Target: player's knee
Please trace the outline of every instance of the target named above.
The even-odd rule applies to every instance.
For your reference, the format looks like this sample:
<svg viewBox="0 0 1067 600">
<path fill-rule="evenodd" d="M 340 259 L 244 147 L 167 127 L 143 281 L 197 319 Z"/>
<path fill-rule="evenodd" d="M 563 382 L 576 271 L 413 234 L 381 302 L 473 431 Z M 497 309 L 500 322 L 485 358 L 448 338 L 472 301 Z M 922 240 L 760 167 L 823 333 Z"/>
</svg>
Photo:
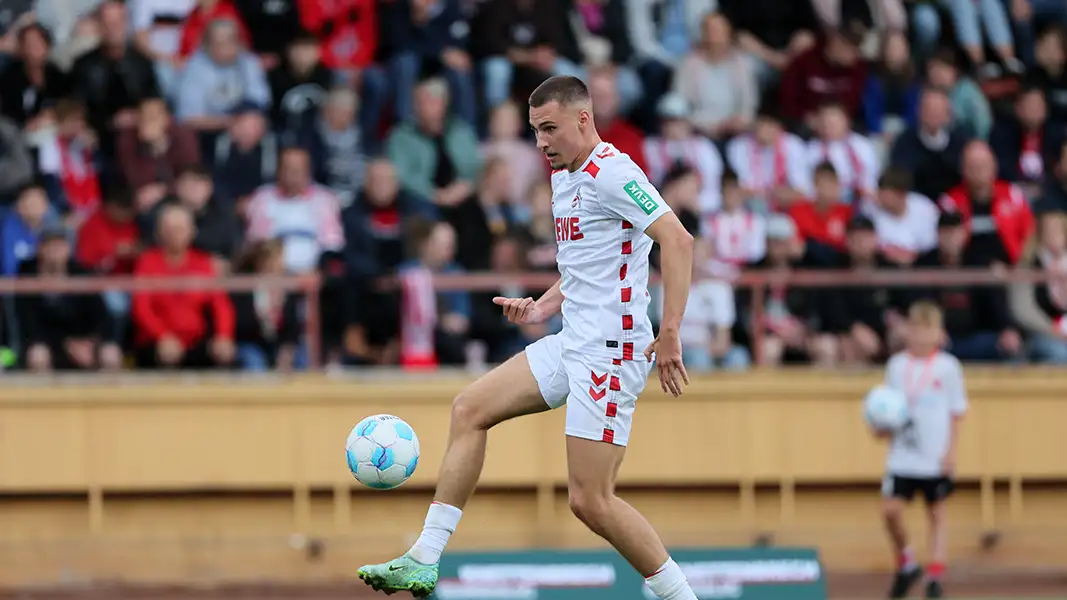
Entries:
<svg viewBox="0 0 1067 600">
<path fill-rule="evenodd" d="M 485 408 L 485 402 L 481 401 L 477 393 L 472 391 L 468 388 L 459 393 L 455 398 L 452 405 L 451 420 L 453 430 L 470 430 L 487 429 L 490 425 L 487 420 L 487 416 Z"/>
<path fill-rule="evenodd" d="M 575 516 L 594 532 L 599 534 L 603 529 L 603 523 L 608 514 L 611 499 L 609 494 L 581 486 L 572 484 L 569 489 L 569 507 Z"/>
<path fill-rule="evenodd" d="M 896 498 L 888 498 L 883 501 L 882 512 L 884 519 L 888 521 L 898 521 L 902 516 L 904 507 L 901 501 Z"/>
</svg>

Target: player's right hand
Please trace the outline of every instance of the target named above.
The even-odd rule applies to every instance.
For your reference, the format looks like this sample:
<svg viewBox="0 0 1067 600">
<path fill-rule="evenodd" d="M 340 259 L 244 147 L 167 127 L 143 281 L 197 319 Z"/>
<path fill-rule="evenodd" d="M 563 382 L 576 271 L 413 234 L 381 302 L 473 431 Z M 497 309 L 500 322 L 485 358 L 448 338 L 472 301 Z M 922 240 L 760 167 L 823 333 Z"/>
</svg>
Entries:
<svg viewBox="0 0 1067 600">
<path fill-rule="evenodd" d="M 494 304 L 503 307 L 504 314 L 510 322 L 521 325 L 534 324 L 542 322 L 546 316 L 533 298 L 508 298 L 499 296 L 493 298 Z"/>
</svg>

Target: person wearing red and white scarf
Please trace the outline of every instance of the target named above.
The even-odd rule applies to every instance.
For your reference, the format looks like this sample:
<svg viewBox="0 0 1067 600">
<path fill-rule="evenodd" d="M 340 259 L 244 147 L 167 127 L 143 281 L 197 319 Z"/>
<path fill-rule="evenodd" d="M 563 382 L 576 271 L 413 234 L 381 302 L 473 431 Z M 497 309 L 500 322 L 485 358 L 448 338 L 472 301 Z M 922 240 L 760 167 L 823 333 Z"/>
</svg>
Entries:
<svg viewBox="0 0 1067 600">
<path fill-rule="evenodd" d="M 841 104 L 829 103 L 821 107 L 818 114 L 817 130 L 818 136 L 807 143 L 808 166 L 813 169 L 825 161 L 832 164 L 837 174 L 846 202 L 857 203 L 871 197 L 877 186 L 877 178 L 881 170 L 876 150 L 870 139 L 851 130 L 848 116 Z"/>
<path fill-rule="evenodd" d="M 1062 365 L 1067 364 L 1067 217 L 1062 213 L 1048 213 L 1041 218 L 1037 240 L 1027 250 L 1021 263 L 1043 271 L 1054 278 L 1046 284 L 1018 284 L 1011 286 L 1009 299 L 1013 318 L 1028 334 L 1028 352 L 1031 359 L 1039 362 Z"/>
<path fill-rule="evenodd" d="M 728 171 L 721 178 L 722 200 L 720 210 L 706 217 L 702 224 L 702 243 L 707 246 L 708 259 L 705 267 L 708 274 L 728 279 L 734 279 L 743 267 L 762 261 L 766 251 L 766 218 L 749 210 L 745 205 L 745 193 L 735 173 Z"/>
<path fill-rule="evenodd" d="M 699 176 L 701 183 L 699 203 L 700 213 L 707 214 L 717 211 L 720 204 L 720 191 L 719 184 L 723 170 L 723 161 L 718 149 L 709 139 L 696 134 L 689 120 L 690 108 L 684 97 L 670 92 L 662 98 L 658 105 L 658 112 L 661 119 L 660 135 L 646 138 L 644 142 L 644 152 L 646 163 L 646 175 L 659 186 L 674 166 L 681 164 L 695 171 Z"/>
<path fill-rule="evenodd" d="M 1019 186 L 1031 200 L 1040 194 L 1040 188 L 1047 176 L 1055 171 L 1057 161 L 1065 141 L 1065 133 L 1061 125 L 1048 121 L 1048 106 L 1041 88 L 1031 87 L 1023 90 L 1016 100 L 1013 117 L 998 119 L 990 136 L 990 144 L 996 156 L 1000 175 L 1003 179 Z"/>
<path fill-rule="evenodd" d="M 100 183 L 95 162 L 97 143 L 96 136 L 86 123 L 84 106 L 74 101 L 60 101 L 55 110 L 57 122 L 55 135 L 41 146 L 38 158 L 40 173 L 56 177 L 63 193 L 66 206 L 79 223 L 98 208 L 102 200 Z"/>
<path fill-rule="evenodd" d="M 812 192 L 811 172 L 808 166 L 806 146 L 800 138 L 784 130 L 780 122 L 773 116 L 765 112 L 758 116 L 751 133 L 735 137 L 726 147 L 727 164 L 738 174 L 739 181 L 747 196 L 765 201 L 773 208 L 784 207 L 797 198 L 808 195 Z"/>
</svg>

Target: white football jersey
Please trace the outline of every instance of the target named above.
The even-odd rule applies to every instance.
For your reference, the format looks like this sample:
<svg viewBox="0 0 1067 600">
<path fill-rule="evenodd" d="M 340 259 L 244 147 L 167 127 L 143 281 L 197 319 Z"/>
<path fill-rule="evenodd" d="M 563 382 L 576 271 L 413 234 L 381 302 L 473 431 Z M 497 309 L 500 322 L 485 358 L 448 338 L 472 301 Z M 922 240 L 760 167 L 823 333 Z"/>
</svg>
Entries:
<svg viewBox="0 0 1067 600">
<path fill-rule="evenodd" d="M 887 364 L 885 382 L 887 386 L 900 390 L 908 397 L 910 412 L 910 424 L 894 436 L 887 458 L 887 472 L 892 475 L 917 478 L 932 478 L 941 476 L 941 461 L 949 447 L 952 420 L 968 411 L 968 401 L 961 364 L 958 359 L 947 353 L 939 351 L 928 357 L 916 357 L 904 351 L 892 356 Z"/>
<path fill-rule="evenodd" d="M 609 144 L 601 142 L 579 170 L 572 172 L 561 170 L 552 173 L 553 211 L 558 248 L 557 262 L 561 276 L 563 328 L 560 335 L 566 350 L 579 350 L 584 354 L 624 360 L 644 360 L 642 353 L 653 337 L 648 311 L 649 254 L 654 241 L 643 233 L 647 227 L 670 209 L 639 167 L 627 156 Z"/>
</svg>

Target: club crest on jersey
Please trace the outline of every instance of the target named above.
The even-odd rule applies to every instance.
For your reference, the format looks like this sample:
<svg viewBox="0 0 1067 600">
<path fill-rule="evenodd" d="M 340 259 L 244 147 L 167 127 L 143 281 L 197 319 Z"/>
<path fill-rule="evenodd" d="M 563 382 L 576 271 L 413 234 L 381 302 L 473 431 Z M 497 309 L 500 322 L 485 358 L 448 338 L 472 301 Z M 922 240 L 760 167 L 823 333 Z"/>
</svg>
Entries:
<svg viewBox="0 0 1067 600">
<path fill-rule="evenodd" d="M 580 192 L 581 191 L 577 192 L 571 203 L 572 208 L 579 208 L 581 203 L 581 196 Z"/>
</svg>

